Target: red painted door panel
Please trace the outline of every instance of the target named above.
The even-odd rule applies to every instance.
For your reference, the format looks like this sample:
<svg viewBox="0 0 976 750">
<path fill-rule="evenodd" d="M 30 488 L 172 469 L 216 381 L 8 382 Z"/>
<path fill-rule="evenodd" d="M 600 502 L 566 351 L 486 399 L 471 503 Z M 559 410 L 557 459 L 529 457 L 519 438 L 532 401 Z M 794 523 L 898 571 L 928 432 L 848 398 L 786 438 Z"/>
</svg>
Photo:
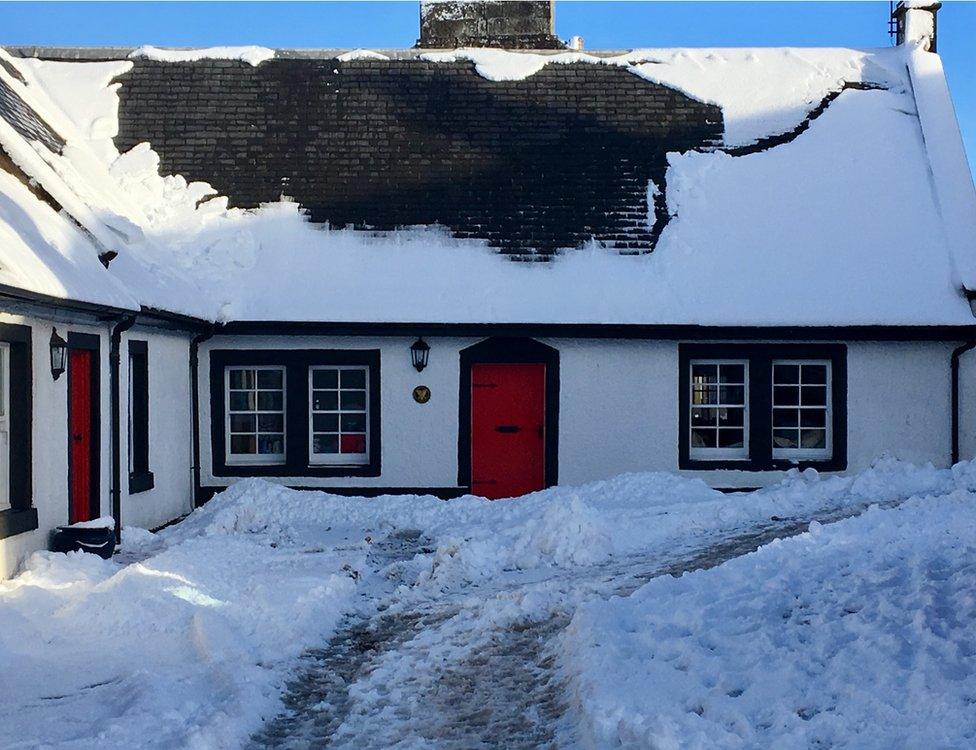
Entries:
<svg viewBox="0 0 976 750">
<path fill-rule="evenodd" d="M 493 499 L 519 496 L 545 487 L 545 364 L 476 364 L 471 369 L 471 468 L 472 490 L 474 494 Z"/>
<path fill-rule="evenodd" d="M 74 349 L 69 351 L 69 426 L 70 478 L 69 523 L 92 520 L 92 403 L 91 399 L 93 370 L 93 351 Z"/>
</svg>

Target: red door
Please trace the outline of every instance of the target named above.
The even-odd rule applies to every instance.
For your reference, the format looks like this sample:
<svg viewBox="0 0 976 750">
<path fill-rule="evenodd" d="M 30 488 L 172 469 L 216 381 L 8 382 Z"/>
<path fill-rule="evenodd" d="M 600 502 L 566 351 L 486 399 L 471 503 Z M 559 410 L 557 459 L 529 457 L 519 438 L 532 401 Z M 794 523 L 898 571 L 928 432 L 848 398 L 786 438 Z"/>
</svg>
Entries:
<svg viewBox="0 0 976 750">
<path fill-rule="evenodd" d="M 69 371 L 68 375 L 69 399 L 69 523 L 92 520 L 93 479 L 93 409 L 92 398 L 93 376 L 93 351 L 81 349 L 70 349 L 69 354 Z"/>
<path fill-rule="evenodd" d="M 491 499 L 514 497 L 545 488 L 545 364 L 475 364 L 471 370 L 471 477 L 473 493 Z"/>
</svg>

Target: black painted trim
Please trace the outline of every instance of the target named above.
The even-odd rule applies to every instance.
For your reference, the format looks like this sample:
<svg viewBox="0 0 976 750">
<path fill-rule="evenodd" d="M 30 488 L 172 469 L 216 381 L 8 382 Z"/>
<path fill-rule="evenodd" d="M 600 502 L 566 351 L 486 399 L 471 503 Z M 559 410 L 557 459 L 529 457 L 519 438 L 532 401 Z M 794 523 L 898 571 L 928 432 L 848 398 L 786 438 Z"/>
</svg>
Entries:
<svg viewBox="0 0 976 750">
<path fill-rule="evenodd" d="M 373 498 L 387 495 L 398 496 L 416 495 L 423 496 L 431 496 L 446 500 L 457 498 L 469 494 L 468 487 L 387 487 L 383 486 L 337 487 L 320 487 L 301 485 L 288 485 L 289 489 L 300 491 L 317 492 L 348 497 L 354 497 Z M 205 485 L 200 487 L 200 506 L 208 501 L 215 495 L 228 488 L 224 486 Z"/>
<path fill-rule="evenodd" d="M 128 347 L 131 389 L 131 412 L 130 418 L 132 433 L 131 438 L 132 446 L 131 468 L 128 481 L 130 495 L 147 491 L 154 487 L 154 476 L 150 469 L 150 445 L 149 380 L 150 376 L 148 342 L 143 340 L 128 340 Z"/>
<path fill-rule="evenodd" d="M 101 380 L 100 337 L 96 334 L 69 332 L 67 337 L 69 354 L 67 398 L 68 402 L 67 416 L 68 460 L 68 514 L 70 519 L 72 462 L 70 413 L 71 383 L 70 350 L 75 349 L 88 350 L 94 353 L 92 360 L 90 407 L 91 411 L 91 439 L 90 506 L 89 513 L 92 519 L 100 517 L 101 507 L 100 503 L 101 437 L 101 411 L 100 390 Z"/>
<path fill-rule="evenodd" d="M 678 405 L 679 453 L 679 470 L 712 470 L 769 471 L 812 467 L 822 471 L 844 471 L 847 467 L 847 347 L 843 344 L 680 344 L 679 349 Z M 698 358 L 735 359 L 748 359 L 749 366 L 749 458 L 740 460 L 703 460 L 690 458 L 689 431 L 689 361 Z M 831 361 L 832 385 L 832 455 L 830 459 L 795 461 L 772 458 L 772 363 L 773 359 L 827 359 Z"/>
<path fill-rule="evenodd" d="M 345 476 L 379 476 L 381 471 L 381 423 L 380 350 L 320 350 L 316 349 L 294 350 L 230 350 L 210 351 L 211 441 L 212 470 L 214 476 L 332 477 Z M 369 463 L 364 465 L 328 466 L 310 465 L 308 446 L 308 368 L 316 365 L 361 365 L 369 367 L 369 444 L 370 448 Z M 224 368 L 237 365 L 278 365 L 286 367 L 286 459 L 284 463 L 272 465 L 227 465 L 225 458 L 225 421 Z"/>
<path fill-rule="evenodd" d="M 32 352 L 32 330 L 30 326 L 14 324 L 0 324 L 0 341 L 9 344 L 10 360 L 9 406 L 10 410 L 9 461 L 9 477 L 8 496 L 11 508 L 0 512 L 0 539 L 32 530 L 37 528 L 37 512 L 32 506 L 33 367 Z"/>
<path fill-rule="evenodd" d="M 545 487 L 551 487 L 558 483 L 559 415 L 559 394 L 560 382 L 558 350 L 540 342 L 522 338 L 499 337 L 487 339 L 460 351 L 458 455 L 458 485 L 471 492 L 471 370 L 473 364 L 505 364 L 520 363 L 543 364 L 546 368 L 545 397 Z"/>
<path fill-rule="evenodd" d="M 37 511 L 35 507 L 30 507 L 23 509 L 12 508 L 0 511 L 0 540 L 23 533 L 37 529 L 39 525 Z"/>
<path fill-rule="evenodd" d="M 747 341 L 960 341 L 972 339 L 976 333 L 976 325 L 940 326 L 894 326 L 872 325 L 840 326 L 727 326 L 618 324 L 504 323 L 397 323 L 258 321 L 237 321 L 224 324 L 220 332 L 230 335 L 317 335 L 416 336 L 419 330 L 427 337 L 438 335 L 485 337 L 494 336 L 552 338 L 645 339 L 692 341 L 742 340 Z"/>
</svg>

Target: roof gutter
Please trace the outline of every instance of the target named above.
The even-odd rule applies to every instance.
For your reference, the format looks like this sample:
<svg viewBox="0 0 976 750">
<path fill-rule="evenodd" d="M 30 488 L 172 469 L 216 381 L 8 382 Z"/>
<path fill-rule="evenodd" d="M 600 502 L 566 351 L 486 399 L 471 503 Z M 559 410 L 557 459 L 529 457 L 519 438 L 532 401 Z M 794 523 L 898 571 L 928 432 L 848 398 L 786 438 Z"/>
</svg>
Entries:
<svg viewBox="0 0 976 750">
<path fill-rule="evenodd" d="M 121 509 L 121 388 L 120 380 L 121 348 L 122 334 L 136 323 L 136 314 L 129 313 L 118 320 L 112 329 L 110 339 L 110 387 L 111 409 L 111 451 L 112 473 L 111 491 L 112 513 L 115 520 L 115 535 L 117 544 L 121 542 L 121 530 L 122 526 Z"/>
</svg>

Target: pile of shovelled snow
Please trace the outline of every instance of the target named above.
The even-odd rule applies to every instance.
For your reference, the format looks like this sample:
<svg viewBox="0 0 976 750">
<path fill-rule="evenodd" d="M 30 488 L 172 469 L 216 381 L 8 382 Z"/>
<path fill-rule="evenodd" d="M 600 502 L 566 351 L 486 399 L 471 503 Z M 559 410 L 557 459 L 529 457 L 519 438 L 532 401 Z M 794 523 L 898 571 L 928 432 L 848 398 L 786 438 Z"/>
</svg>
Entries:
<svg viewBox="0 0 976 750">
<path fill-rule="evenodd" d="M 563 638 L 565 665 L 581 715 L 584 736 L 593 747 L 716 748 L 765 747 L 973 747 L 976 743 L 976 650 L 973 639 L 976 615 L 976 466 L 958 467 L 952 494 L 914 499 L 893 510 L 872 509 L 862 516 L 825 527 L 813 522 L 808 534 L 769 545 L 711 570 L 653 580 L 631 596 L 582 606 Z"/>
</svg>

